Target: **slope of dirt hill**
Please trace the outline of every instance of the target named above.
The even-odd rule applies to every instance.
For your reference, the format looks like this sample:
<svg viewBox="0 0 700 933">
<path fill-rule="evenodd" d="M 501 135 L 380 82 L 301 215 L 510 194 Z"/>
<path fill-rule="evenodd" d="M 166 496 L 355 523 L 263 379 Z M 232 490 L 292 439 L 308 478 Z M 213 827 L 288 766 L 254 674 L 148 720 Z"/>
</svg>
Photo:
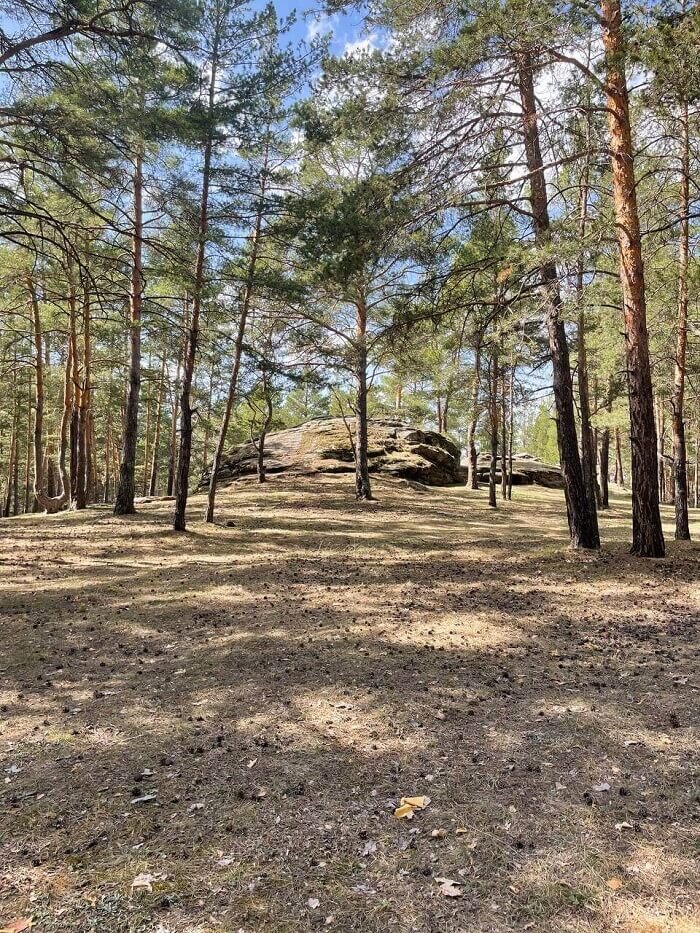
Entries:
<svg viewBox="0 0 700 933">
<path fill-rule="evenodd" d="M 419 429 L 401 421 L 371 419 L 368 424 L 370 471 L 438 486 L 458 484 L 463 482 L 459 469 L 460 450 L 450 440 L 438 433 Z M 265 466 L 268 473 L 345 473 L 355 470 L 350 431 L 354 431 L 354 423 L 347 423 L 341 418 L 317 418 L 292 428 L 270 433 L 265 442 Z M 224 459 L 219 475 L 221 482 L 256 472 L 257 454 L 254 444 L 250 443 L 233 448 Z M 207 485 L 209 478 L 206 474 L 201 485 Z"/>
<path fill-rule="evenodd" d="M 467 933 L 695 933 L 700 928 L 697 651 L 700 620 L 699 546 L 672 541 L 672 511 L 664 508 L 669 557 L 655 562 L 629 557 L 630 501 L 617 492 L 601 521 L 605 549 L 598 555 L 568 552 L 563 495 L 529 485 L 491 512 L 483 491 L 432 489 L 422 497 L 396 481 L 375 477 L 376 504 L 355 503 L 350 476 L 272 477 L 264 488 L 245 480 L 220 490 L 218 526 L 203 523 L 204 496 L 192 496 L 188 533 L 172 532 L 168 502 L 151 503 L 133 517 L 117 519 L 105 508 L 0 521 L 0 626 L 0 927 L 46 933 Z M 410 820 L 393 816 L 403 796 L 431 798 Z"/>
</svg>

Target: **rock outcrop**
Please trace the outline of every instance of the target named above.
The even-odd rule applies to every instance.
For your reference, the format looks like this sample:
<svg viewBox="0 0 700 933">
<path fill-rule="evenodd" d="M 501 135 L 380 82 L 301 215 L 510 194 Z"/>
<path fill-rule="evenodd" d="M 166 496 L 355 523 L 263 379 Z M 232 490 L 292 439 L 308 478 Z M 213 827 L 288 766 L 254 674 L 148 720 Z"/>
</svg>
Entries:
<svg viewBox="0 0 700 933">
<path fill-rule="evenodd" d="M 401 421 L 372 419 L 368 423 L 368 452 L 370 471 L 434 486 L 444 486 L 464 483 L 460 471 L 460 451 L 456 445 L 439 433 L 421 430 Z M 354 471 L 353 449 L 346 424 L 342 418 L 318 418 L 296 427 L 270 433 L 265 440 L 265 466 L 268 474 L 291 471 L 299 473 L 342 473 Z M 251 443 L 233 448 L 225 457 L 219 472 L 219 480 L 224 482 L 255 473 L 257 453 Z M 202 485 L 208 484 L 208 476 L 204 475 Z M 354 423 L 349 423 L 350 427 L 354 434 Z"/>
<path fill-rule="evenodd" d="M 513 456 L 513 485 L 539 485 L 549 488 L 564 489 L 562 473 L 560 467 L 546 464 L 528 453 L 519 453 Z M 488 483 L 490 467 L 490 456 L 483 454 L 478 457 L 477 472 L 481 483 Z M 496 483 L 501 484 L 501 462 L 499 457 L 497 468 Z"/>
</svg>

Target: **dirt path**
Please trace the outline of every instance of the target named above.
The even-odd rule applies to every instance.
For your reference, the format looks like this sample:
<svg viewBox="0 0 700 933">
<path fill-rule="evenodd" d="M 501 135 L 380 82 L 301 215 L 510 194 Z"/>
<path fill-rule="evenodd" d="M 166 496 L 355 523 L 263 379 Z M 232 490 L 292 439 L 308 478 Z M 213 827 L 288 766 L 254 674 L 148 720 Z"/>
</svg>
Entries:
<svg viewBox="0 0 700 933">
<path fill-rule="evenodd" d="M 566 551 L 560 492 L 518 488 L 516 501 L 490 513 L 483 494 L 451 489 L 421 493 L 379 480 L 375 506 L 354 503 L 348 478 L 297 481 L 273 479 L 265 490 L 247 482 L 220 493 L 220 518 L 236 527 L 193 525 L 184 537 L 169 530 L 167 504 L 149 504 L 132 520 L 115 519 L 103 508 L 50 518 L 35 516 L 0 522 L 1 628 L 0 687 L 0 926 L 26 916 L 44 933 L 224 933 L 307 930 L 490 933 L 513 930 L 648 933 L 700 931 L 698 736 L 697 646 L 700 621 L 700 546 L 669 544 L 669 558 L 652 563 L 627 557 L 628 501 L 619 497 L 602 525 L 607 548 L 596 558 Z M 408 821 L 392 815 L 402 795 L 428 795 L 432 803 Z M 192 498 L 192 515 L 198 519 L 203 500 Z"/>
</svg>

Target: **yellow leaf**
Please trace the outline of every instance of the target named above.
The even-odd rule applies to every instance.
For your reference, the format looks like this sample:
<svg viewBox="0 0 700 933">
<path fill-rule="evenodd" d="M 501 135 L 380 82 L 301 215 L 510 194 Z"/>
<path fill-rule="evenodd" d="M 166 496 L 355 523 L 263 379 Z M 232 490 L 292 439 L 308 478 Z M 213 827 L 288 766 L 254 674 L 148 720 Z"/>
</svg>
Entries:
<svg viewBox="0 0 700 933">
<path fill-rule="evenodd" d="M 616 891 L 622 888 L 623 884 L 621 880 L 616 877 L 614 877 L 607 880 L 606 884 L 611 890 Z"/>
<path fill-rule="evenodd" d="M 394 810 L 394 815 L 396 819 L 411 818 L 415 809 L 411 805 L 406 803 L 401 803 L 403 804 Z"/>
<path fill-rule="evenodd" d="M 408 805 L 415 809 L 425 809 L 430 803 L 432 798 L 422 795 L 421 796 L 401 797 L 401 805 Z"/>
</svg>

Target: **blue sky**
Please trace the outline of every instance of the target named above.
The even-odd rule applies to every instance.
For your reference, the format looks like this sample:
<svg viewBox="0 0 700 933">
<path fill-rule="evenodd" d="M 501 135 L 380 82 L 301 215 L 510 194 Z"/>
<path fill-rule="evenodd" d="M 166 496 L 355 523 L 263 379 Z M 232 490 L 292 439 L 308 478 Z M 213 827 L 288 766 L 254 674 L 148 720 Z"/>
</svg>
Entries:
<svg viewBox="0 0 700 933">
<path fill-rule="evenodd" d="M 342 54 L 347 48 L 367 40 L 367 33 L 365 29 L 361 12 L 355 10 L 342 14 L 335 14 L 329 17 L 321 12 L 322 3 L 317 0 L 302 0 L 298 2 L 291 0 L 273 0 L 281 18 L 295 12 L 297 16 L 297 23 L 293 32 L 295 38 L 312 38 L 319 34 L 332 34 L 331 51 L 335 54 Z"/>
</svg>

